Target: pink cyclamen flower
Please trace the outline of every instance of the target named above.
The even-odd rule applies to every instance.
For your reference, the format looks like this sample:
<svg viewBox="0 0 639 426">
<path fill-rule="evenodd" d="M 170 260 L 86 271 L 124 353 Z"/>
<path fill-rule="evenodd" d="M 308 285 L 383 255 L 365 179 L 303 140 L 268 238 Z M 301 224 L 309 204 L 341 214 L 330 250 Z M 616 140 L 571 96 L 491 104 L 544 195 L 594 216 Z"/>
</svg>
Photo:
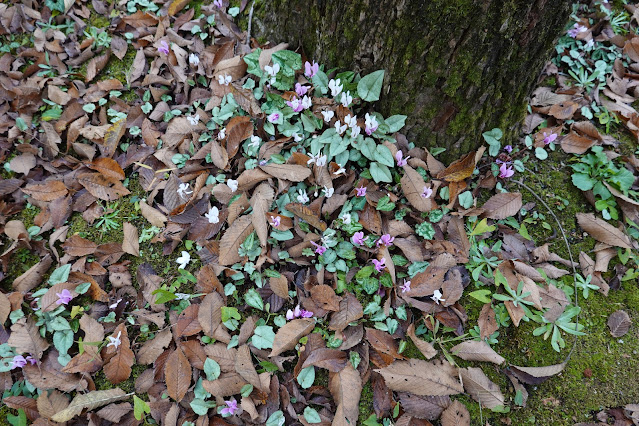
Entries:
<svg viewBox="0 0 639 426">
<path fill-rule="evenodd" d="M 558 135 L 554 133 L 549 134 L 549 135 L 545 132 L 542 134 L 544 135 L 544 139 L 543 141 L 545 145 L 547 145 L 553 142 L 557 139 Z"/>
<path fill-rule="evenodd" d="M 402 294 L 403 293 L 410 291 L 410 289 L 411 281 L 404 280 L 404 281 L 403 285 L 400 285 L 400 289 L 402 290 Z"/>
<path fill-rule="evenodd" d="M 364 237 L 364 233 L 361 231 L 357 232 L 355 232 L 353 236 L 351 238 L 351 242 L 355 245 L 359 246 L 364 245 L 364 243 L 368 238 L 369 237 Z"/>
<path fill-rule="evenodd" d="M 36 365 L 37 361 L 37 359 L 30 355 L 26 357 L 26 361 L 28 361 L 32 365 Z"/>
<path fill-rule="evenodd" d="M 305 75 L 307 78 L 311 78 L 316 75 L 316 74 L 319 70 L 319 64 L 317 64 L 314 60 L 312 64 L 306 60 L 305 65 Z"/>
<path fill-rule="evenodd" d="M 422 198 L 428 198 L 432 195 L 433 191 L 430 187 L 423 186 L 423 192 L 420 194 Z"/>
<path fill-rule="evenodd" d="M 575 23 L 572 28 L 568 30 L 567 35 L 573 38 L 576 38 L 578 34 L 584 32 L 588 30 L 585 26 L 578 24 L 580 23 Z"/>
<path fill-rule="evenodd" d="M 268 121 L 272 123 L 276 123 L 280 118 L 280 114 L 277 112 L 273 112 L 275 113 L 271 113 L 268 117 Z"/>
<path fill-rule="evenodd" d="M 389 234 L 383 234 L 377 242 L 376 244 L 378 248 L 382 243 L 384 246 L 389 247 L 393 244 L 394 238 Z"/>
<path fill-rule="evenodd" d="M 503 179 L 504 178 L 509 178 L 514 175 L 514 171 L 512 167 L 507 167 L 506 163 L 502 163 L 499 169 L 500 170 L 499 177 Z"/>
<path fill-rule="evenodd" d="M 396 162 L 397 160 L 397 165 L 398 167 L 402 167 L 407 165 L 407 160 L 411 157 L 409 156 L 405 157 L 407 158 L 403 158 L 403 154 L 401 150 L 398 150 L 395 156 Z"/>
<path fill-rule="evenodd" d="M 59 305 L 63 304 L 65 305 L 69 303 L 73 298 L 72 294 L 71 293 L 68 289 L 63 289 L 61 293 L 56 293 L 56 295 L 59 299 L 55 303 Z"/>
<path fill-rule="evenodd" d="M 279 227 L 281 223 L 281 219 L 280 216 L 271 216 L 271 222 L 270 222 L 273 227 Z"/>
<path fill-rule="evenodd" d="M 308 89 L 308 87 L 307 86 L 303 86 L 299 83 L 296 83 L 295 87 L 295 91 L 297 94 L 297 95 L 301 97 L 307 93 Z"/>
<path fill-rule="evenodd" d="M 21 355 L 17 355 L 13 357 L 11 369 L 17 368 L 22 368 L 27 364 L 27 360 Z"/>
<path fill-rule="evenodd" d="M 372 262 L 375 266 L 376 271 L 378 272 L 382 272 L 386 267 L 385 263 L 385 259 L 384 256 L 381 260 L 373 259 L 372 258 Z"/>
<path fill-rule="evenodd" d="M 160 45 L 157 50 L 159 51 L 157 52 L 167 55 L 169 54 L 169 47 L 168 43 L 164 40 L 163 39 L 160 43 Z"/>
<path fill-rule="evenodd" d="M 304 108 L 300 99 L 298 98 L 294 98 L 294 99 L 290 101 L 286 101 L 286 104 L 293 109 L 294 112 L 301 112 Z"/>
<path fill-rule="evenodd" d="M 362 197 L 366 195 L 366 192 L 367 188 L 362 185 L 362 186 L 358 188 L 354 188 L 356 189 L 357 196 L 358 196 Z"/>
<path fill-rule="evenodd" d="M 311 244 L 315 247 L 315 253 L 319 255 L 322 255 L 325 251 L 326 253 L 327 248 L 312 241 L 311 240 Z"/>
<path fill-rule="evenodd" d="M 511 145 L 507 145 L 504 147 L 504 151 L 508 152 L 506 153 L 511 153 L 513 149 Z"/>
<path fill-rule="evenodd" d="M 313 316 L 313 312 L 305 310 L 306 309 L 301 309 L 299 305 L 298 305 L 293 309 L 295 310 L 287 310 L 286 317 L 287 320 L 292 320 L 296 318 L 309 318 Z"/>
<path fill-rule="evenodd" d="M 229 415 L 234 415 L 237 410 L 238 410 L 237 401 L 233 400 L 229 400 L 225 402 L 227 406 L 220 411 L 220 414 L 224 415 L 228 414 Z"/>
</svg>

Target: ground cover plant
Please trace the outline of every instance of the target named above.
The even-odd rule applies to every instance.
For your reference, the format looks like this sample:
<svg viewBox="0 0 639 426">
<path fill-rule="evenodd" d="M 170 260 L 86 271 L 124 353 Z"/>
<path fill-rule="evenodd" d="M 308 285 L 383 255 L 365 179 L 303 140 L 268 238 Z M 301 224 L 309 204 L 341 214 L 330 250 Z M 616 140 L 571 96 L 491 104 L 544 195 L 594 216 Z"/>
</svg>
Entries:
<svg viewBox="0 0 639 426">
<path fill-rule="evenodd" d="M 2 180 L 0 186 L 1 271 L 0 314 L 0 381 L 5 416 L 10 424 L 112 424 L 427 424 L 544 423 L 530 406 L 544 387 L 575 371 L 587 379 L 595 366 L 581 369 L 580 352 L 604 295 L 614 299 L 621 288 L 637 293 L 639 219 L 634 144 L 617 140 L 624 129 L 637 138 L 636 85 L 638 11 L 601 2 L 574 6 L 574 20 L 545 71 L 547 84 L 534 92 L 521 141 L 506 141 L 500 128 L 483 132 L 484 146 L 447 165 L 438 160 L 441 150 L 424 150 L 401 134 L 405 115 L 383 116 L 373 109 L 383 90 L 384 70 L 365 75 L 329 68 L 281 45 L 259 43 L 235 25 L 233 17 L 251 15 L 246 1 L 233 6 L 223 2 L 168 1 L 78 2 L 48 1 L 0 5 L 0 34 L 5 38 L 0 59 Z M 631 386 L 614 402 L 551 422 L 571 424 L 588 420 L 637 422 L 639 390 Z M 605 315 L 607 346 L 639 341 L 632 319 L 639 308 L 636 296 L 629 296 Z M 564 161 L 563 179 L 586 197 L 569 200 L 563 192 L 543 193 L 534 180 L 558 186 L 548 166 L 554 157 Z M 554 407 L 564 402 L 550 398 L 536 405 Z M 570 210 L 572 227 L 558 215 Z"/>
</svg>

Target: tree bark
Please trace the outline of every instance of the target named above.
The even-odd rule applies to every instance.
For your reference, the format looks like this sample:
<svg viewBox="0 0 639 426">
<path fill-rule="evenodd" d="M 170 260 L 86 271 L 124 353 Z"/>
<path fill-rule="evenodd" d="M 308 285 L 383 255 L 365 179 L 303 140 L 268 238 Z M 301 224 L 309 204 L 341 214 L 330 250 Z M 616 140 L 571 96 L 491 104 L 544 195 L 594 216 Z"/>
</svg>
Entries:
<svg viewBox="0 0 639 426">
<path fill-rule="evenodd" d="M 446 158 L 451 159 L 475 148 L 482 142 L 481 133 L 496 127 L 503 129 L 508 142 L 515 136 L 526 111 L 526 99 L 533 88 L 569 16 L 570 0 L 281 0 L 259 1 L 255 3 L 253 30 L 255 34 L 275 42 L 289 42 L 293 48 L 301 46 L 309 59 L 346 70 L 353 70 L 365 74 L 378 69 L 386 69 L 385 89 L 376 109 L 386 116 L 401 113 L 409 116 L 404 132 L 410 140 L 421 146 L 447 148 Z"/>
</svg>

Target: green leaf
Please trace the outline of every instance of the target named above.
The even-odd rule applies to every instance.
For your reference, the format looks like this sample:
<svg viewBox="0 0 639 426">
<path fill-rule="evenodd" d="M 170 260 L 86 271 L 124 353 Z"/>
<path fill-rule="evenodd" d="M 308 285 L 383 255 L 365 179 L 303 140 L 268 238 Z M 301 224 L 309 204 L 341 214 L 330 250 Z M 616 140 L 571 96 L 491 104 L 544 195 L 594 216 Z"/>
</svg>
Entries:
<svg viewBox="0 0 639 426">
<path fill-rule="evenodd" d="M 471 192 L 470 191 L 466 191 L 460 194 L 459 193 L 458 199 L 460 204 L 463 208 L 468 209 L 472 207 L 474 203 L 474 198 Z"/>
<path fill-rule="evenodd" d="M 88 291 L 91 286 L 91 283 L 86 282 L 88 283 L 83 283 L 78 285 L 75 289 L 74 291 L 79 294 L 84 294 Z"/>
<path fill-rule="evenodd" d="M 49 278 L 48 283 L 51 285 L 55 285 L 55 284 L 67 282 L 70 272 L 71 268 L 71 264 L 69 263 L 62 266 L 53 271 L 53 272 Z"/>
<path fill-rule="evenodd" d="M 155 304 L 163 304 L 177 298 L 177 296 L 173 293 L 163 289 L 158 289 L 152 292 L 153 295 L 158 295 L 157 300 L 156 298 Z"/>
<path fill-rule="evenodd" d="M 303 389 L 308 389 L 313 385 L 315 378 L 315 370 L 314 366 L 310 366 L 301 370 L 297 377 L 297 381 Z"/>
<path fill-rule="evenodd" d="M 221 307 L 221 318 L 222 322 L 225 322 L 232 318 L 233 318 L 239 321 L 241 319 L 241 315 L 239 313 L 238 309 L 234 307 L 228 307 L 225 306 Z"/>
<path fill-rule="evenodd" d="M 272 326 L 258 326 L 255 330 L 253 335 L 251 339 L 252 343 L 256 348 L 261 349 L 265 349 L 272 348 L 273 343 L 275 336 Z"/>
<path fill-rule="evenodd" d="M 424 272 L 427 268 L 430 265 L 428 261 L 419 261 L 421 262 L 416 262 L 412 264 L 408 267 L 408 273 L 411 278 L 412 278 L 419 273 Z"/>
<path fill-rule="evenodd" d="M 301 55 L 292 51 L 288 50 L 282 50 L 277 52 L 273 53 L 272 58 L 273 63 L 277 63 L 281 66 L 280 72 L 287 76 L 294 76 L 296 70 L 302 69 L 302 62 Z"/>
<path fill-rule="evenodd" d="M 487 223 L 487 219 L 482 219 L 481 221 L 477 223 L 469 235 L 469 236 L 473 236 L 480 235 L 487 232 L 491 232 L 495 230 L 497 228 L 493 225 L 488 225 Z"/>
<path fill-rule="evenodd" d="M 488 297 L 491 295 L 491 291 L 487 289 L 480 289 L 469 293 L 470 296 L 478 300 L 483 303 L 490 303 L 492 298 Z"/>
<path fill-rule="evenodd" d="M 377 205 L 377 210 L 380 211 L 392 211 L 395 207 L 395 203 L 391 202 L 389 196 L 385 196 L 381 198 L 380 198 Z"/>
<path fill-rule="evenodd" d="M 372 161 L 374 161 L 376 152 L 376 145 L 374 140 L 370 138 L 364 138 L 364 140 L 358 143 L 357 146 L 360 152 L 367 158 Z"/>
<path fill-rule="evenodd" d="M 383 182 L 388 182 L 388 183 L 392 182 L 392 177 L 391 173 L 389 169 L 386 165 L 381 164 L 377 162 L 372 162 L 370 166 L 370 172 L 373 179 L 376 183 Z"/>
<path fill-rule="evenodd" d="M 416 234 L 420 236 L 425 239 L 430 240 L 434 238 L 435 234 L 435 232 L 434 228 L 431 223 L 427 222 L 424 222 L 420 224 L 415 228 Z"/>
<path fill-rule="evenodd" d="M 28 425 L 25 411 L 23 409 L 19 409 L 18 411 L 18 415 L 17 416 L 9 413 L 7 413 L 7 421 L 13 426 L 26 426 Z"/>
<path fill-rule="evenodd" d="M 395 167 L 395 162 L 391 152 L 385 145 L 380 145 L 376 146 L 374 157 L 378 162 L 385 165 L 389 167 Z"/>
<path fill-rule="evenodd" d="M 503 136 L 503 132 L 499 128 L 495 128 L 491 130 L 482 134 L 483 137 L 489 146 L 489 155 L 494 157 L 498 155 L 501 148 L 501 144 L 500 140 Z"/>
<path fill-rule="evenodd" d="M 204 363 L 204 371 L 207 377 L 207 380 L 216 380 L 220 376 L 221 372 L 220 365 L 214 360 L 210 358 L 207 358 Z"/>
<path fill-rule="evenodd" d="M 149 404 L 135 395 L 133 396 L 134 402 L 134 415 L 137 420 L 142 420 L 144 413 L 150 413 L 150 408 Z"/>
<path fill-rule="evenodd" d="M 261 78 L 263 74 L 263 70 L 260 67 L 259 62 L 259 58 L 262 50 L 259 47 L 249 54 L 244 56 L 244 60 L 248 67 L 246 71 L 250 74 L 256 75 L 259 78 Z"/>
<path fill-rule="evenodd" d="M 253 385 L 249 384 L 245 384 L 241 389 L 240 394 L 244 397 L 248 397 L 252 392 L 254 388 Z"/>
<path fill-rule="evenodd" d="M 548 154 L 545 150 L 545 149 L 541 147 L 537 147 L 535 150 L 535 156 L 540 160 L 544 160 L 548 158 Z"/>
<path fill-rule="evenodd" d="M 383 70 L 378 70 L 362 78 L 358 83 L 357 88 L 357 92 L 360 98 L 365 101 L 371 102 L 379 100 L 380 93 L 382 88 L 385 71 Z"/>
<path fill-rule="evenodd" d="M 403 115 L 394 115 L 390 117 L 388 117 L 385 121 L 386 123 L 389 127 L 389 133 L 394 133 L 400 130 L 404 127 L 407 116 Z"/>
<path fill-rule="evenodd" d="M 586 191 L 591 190 L 596 182 L 587 175 L 580 173 L 572 173 L 572 181 L 574 185 L 582 191 Z"/>
<path fill-rule="evenodd" d="M 203 416 L 207 415 L 209 409 L 215 407 L 216 403 L 213 401 L 206 401 L 202 399 L 196 398 L 189 403 L 191 407 L 196 414 Z"/>
<path fill-rule="evenodd" d="M 260 310 L 264 310 L 264 306 L 263 301 L 259 293 L 253 288 L 248 290 L 244 297 L 245 300 L 248 305 L 255 308 L 256 309 Z"/>
<path fill-rule="evenodd" d="M 306 422 L 312 424 L 321 423 L 321 418 L 318 412 L 313 408 L 309 406 L 307 406 L 304 410 L 303 415 L 304 413 L 304 418 Z"/>
<path fill-rule="evenodd" d="M 279 410 L 275 412 L 267 419 L 266 426 L 283 426 L 285 423 L 285 418 L 282 411 L 280 410 Z"/>
</svg>

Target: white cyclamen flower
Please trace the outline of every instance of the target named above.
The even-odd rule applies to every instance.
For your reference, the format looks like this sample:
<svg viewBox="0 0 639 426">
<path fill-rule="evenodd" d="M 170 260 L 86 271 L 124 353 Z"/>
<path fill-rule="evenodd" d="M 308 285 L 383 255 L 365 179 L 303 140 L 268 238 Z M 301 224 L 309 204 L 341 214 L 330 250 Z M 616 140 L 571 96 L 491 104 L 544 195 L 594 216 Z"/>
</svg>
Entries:
<svg viewBox="0 0 639 426">
<path fill-rule="evenodd" d="M 177 191 L 178 195 L 183 198 L 186 198 L 186 195 L 192 194 L 193 192 L 194 191 L 190 190 L 189 185 L 185 183 L 181 183 L 178 188 Z"/>
<path fill-rule="evenodd" d="M 297 197 L 297 201 L 300 203 L 304 204 L 309 202 L 310 200 L 306 192 L 306 191 L 300 189 L 299 191 L 299 195 Z"/>
<path fill-rule="evenodd" d="M 328 87 L 331 89 L 331 93 L 333 97 L 337 97 L 342 91 L 343 90 L 343 86 L 341 84 L 340 79 L 334 80 L 335 79 L 331 79 L 329 82 Z"/>
<path fill-rule="evenodd" d="M 326 198 L 330 198 L 333 196 L 334 192 L 334 188 L 329 188 L 326 186 L 324 186 L 323 190 L 325 194 Z"/>
<path fill-rule="evenodd" d="M 342 125 L 341 124 L 341 123 L 338 119 L 335 124 L 335 128 L 338 134 L 341 135 L 345 132 L 348 126 L 346 124 Z"/>
<path fill-rule="evenodd" d="M 228 179 L 227 181 L 227 185 L 231 190 L 232 192 L 236 192 L 238 188 L 238 180 Z"/>
<path fill-rule="evenodd" d="M 350 213 L 344 213 L 340 218 L 345 225 L 350 225 L 351 223 L 352 218 Z"/>
<path fill-rule="evenodd" d="M 112 346 L 117 350 L 121 343 L 121 339 L 120 339 L 122 332 L 120 331 L 116 337 L 108 336 L 109 342 L 106 347 L 108 348 L 108 347 Z"/>
<path fill-rule="evenodd" d="M 326 123 L 329 123 L 334 116 L 334 111 L 330 110 L 328 111 L 322 111 L 322 114 Z"/>
<path fill-rule="evenodd" d="M 218 78 L 218 82 L 220 85 L 224 85 L 227 86 L 231 83 L 232 79 L 233 78 L 229 75 L 219 75 Z"/>
<path fill-rule="evenodd" d="M 186 251 L 182 251 L 180 257 L 176 259 L 176 263 L 180 264 L 179 265 L 178 269 L 185 269 L 185 268 L 189 263 L 191 259 L 190 254 Z"/>
<path fill-rule="evenodd" d="M 439 291 L 441 290 L 435 290 L 433 296 L 431 296 L 431 299 L 437 303 L 445 301 L 445 299 L 442 299 L 442 293 Z"/>
<path fill-rule="evenodd" d="M 226 137 L 225 132 L 226 129 L 225 128 L 221 128 L 219 132 L 217 138 L 220 140 L 224 139 Z"/>
<path fill-rule="evenodd" d="M 334 171 L 334 175 L 338 176 L 342 174 L 345 174 L 346 171 L 344 167 L 338 164 L 339 168 L 335 173 Z"/>
<path fill-rule="evenodd" d="M 219 222 L 219 209 L 216 207 L 212 207 L 205 215 L 205 216 L 211 224 L 215 224 Z"/>
<path fill-rule="evenodd" d="M 350 92 L 345 92 L 347 93 L 342 93 L 341 101 L 342 105 L 346 108 L 352 103 L 353 99 L 353 98 L 350 94 Z"/>
<path fill-rule="evenodd" d="M 259 147 L 259 146 L 261 142 L 261 138 L 257 136 L 251 136 L 250 138 L 251 142 L 249 144 L 250 146 L 255 148 Z"/>
<path fill-rule="evenodd" d="M 299 142 L 303 140 L 303 139 L 302 135 L 301 135 L 296 132 L 292 133 L 292 135 L 295 142 Z"/>
<path fill-rule="evenodd" d="M 197 125 L 200 119 L 200 118 L 199 114 L 194 114 L 196 115 L 188 116 L 186 117 L 190 124 L 194 126 Z"/>
<path fill-rule="evenodd" d="M 190 53 L 189 58 L 189 64 L 192 66 L 198 66 L 200 61 L 198 56 L 194 53 Z"/>
<path fill-rule="evenodd" d="M 312 101 L 310 97 L 306 96 L 305 95 L 302 99 L 301 104 L 304 109 L 308 109 L 311 108 L 312 104 Z"/>
</svg>

